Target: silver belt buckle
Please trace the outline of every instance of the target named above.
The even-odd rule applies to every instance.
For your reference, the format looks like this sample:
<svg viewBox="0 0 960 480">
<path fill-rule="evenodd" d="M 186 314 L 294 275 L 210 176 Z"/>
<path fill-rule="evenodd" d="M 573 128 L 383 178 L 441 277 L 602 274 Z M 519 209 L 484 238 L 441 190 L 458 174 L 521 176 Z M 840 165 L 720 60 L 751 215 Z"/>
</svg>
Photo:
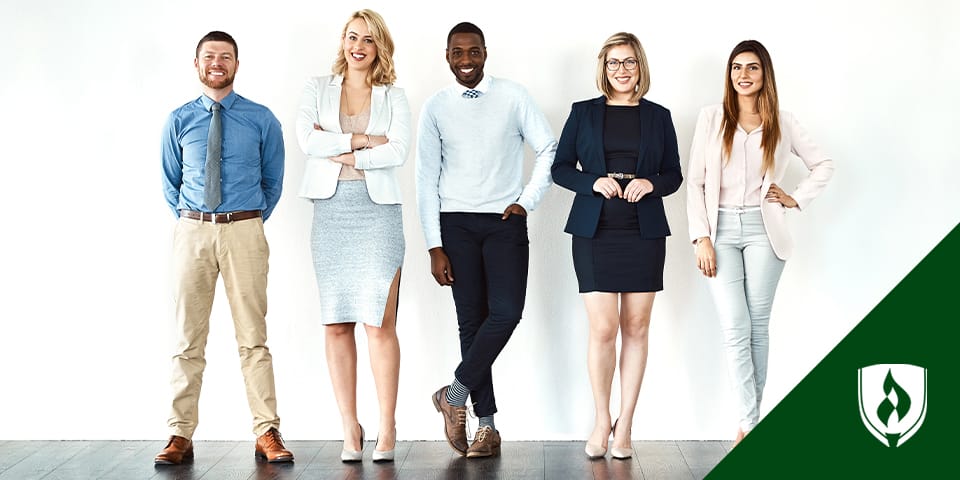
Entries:
<svg viewBox="0 0 960 480">
<path fill-rule="evenodd" d="M 624 174 L 622 172 L 618 172 L 616 173 L 608 173 L 607 176 L 611 178 L 619 179 L 623 179 L 624 178 Z"/>
</svg>

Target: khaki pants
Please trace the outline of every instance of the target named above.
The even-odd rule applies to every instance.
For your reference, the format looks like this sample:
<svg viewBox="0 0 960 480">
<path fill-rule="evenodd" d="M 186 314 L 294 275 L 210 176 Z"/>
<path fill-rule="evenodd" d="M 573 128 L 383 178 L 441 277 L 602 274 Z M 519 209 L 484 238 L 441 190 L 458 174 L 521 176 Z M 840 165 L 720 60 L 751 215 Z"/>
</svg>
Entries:
<svg viewBox="0 0 960 480">
<path fill-rule="evenodd" d="M 264 233 L 262 220 L 257 218 L 223 224 L 215 224 L 180 218 L 174 234 L 174 262 L 175 296 L 178 342 L 173 361 L 172 387 L 173 391 L 172 411 L 168 423 L 171 434 L 191 439 L 198 422 L 198 406 L 203 374 L 206 363 L 204 355 L 217 278 L 221 273 L 232 313 L 249 407 L 253 417 L 253 433 L 260 436 L 272 428 L 279 428 L 279 418 L 276 412 L 275 386 L 271 355 L 266 345 L 267 280 L 269 249 Z"/>
</svg>

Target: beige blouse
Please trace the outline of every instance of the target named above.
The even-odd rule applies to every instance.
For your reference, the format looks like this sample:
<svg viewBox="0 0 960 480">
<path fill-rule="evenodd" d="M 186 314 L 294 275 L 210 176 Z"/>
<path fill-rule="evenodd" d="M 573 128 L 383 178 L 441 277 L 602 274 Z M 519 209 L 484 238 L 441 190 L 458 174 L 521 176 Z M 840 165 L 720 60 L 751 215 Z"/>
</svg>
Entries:
<svg viewBox="0 0 960 480">
<path fill-rule="evenodd" d="M 370 118 L 370 109 L 368 106 L 364 111 L 352 116 L 341 111 L 339 117 L 341 129 L 343 133 L 358 134 L 364 134 L 367 128 Z M 363 171 L 348 165 L 343 165 L 340 171 L 339 180 L 363 180 L 365 177 Z"/>
<path fill-rule="evenodd" d="M 738 124 L 733 138 L 730 157 L 729 161 L 723 162 L 721 173 L 719 197 L 719 205 L 726 207 L 755 206 L 761 205 L 761 190 L 763 179 L 761 172 L 763 153 L 761 148 L 762 134 L 762 125 L 748 133 Z"/>
</svg>

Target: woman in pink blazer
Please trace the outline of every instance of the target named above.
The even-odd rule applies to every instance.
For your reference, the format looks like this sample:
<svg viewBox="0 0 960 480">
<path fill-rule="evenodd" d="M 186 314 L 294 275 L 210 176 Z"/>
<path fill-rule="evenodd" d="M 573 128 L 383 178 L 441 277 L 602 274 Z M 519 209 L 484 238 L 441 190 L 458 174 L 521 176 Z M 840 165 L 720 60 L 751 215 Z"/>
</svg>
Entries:
<svg viewBox="0 0 960 480">
<path fill-rule="evenodd" d="M 728 372 L 738 404 L 739 426 L 736 443 L 759 422 L 759 407 L 766 378 L 769 338 L 769 317 L 777 285 L 786 259 L 791 255 L 793 247 L 785 219 L 787 210 L 803 210 L 820 192 L 833 174 L 833 162 L 824 154 L 790 113 L 779 110 L 774 71 L 769 53 L 759 41 L 747 40 L 738 44 L 730 54 L 727 66 L 723 104 L 703 108 L 698 117 L 688 168 L 687 203 L 690 238 L 695 245 L 697 266 L 707 279 L 717 309 L 725 344 Z M 793 157 L 798 157 L 810 172 L 789 195 L 779 186 Z"/>
</svg>

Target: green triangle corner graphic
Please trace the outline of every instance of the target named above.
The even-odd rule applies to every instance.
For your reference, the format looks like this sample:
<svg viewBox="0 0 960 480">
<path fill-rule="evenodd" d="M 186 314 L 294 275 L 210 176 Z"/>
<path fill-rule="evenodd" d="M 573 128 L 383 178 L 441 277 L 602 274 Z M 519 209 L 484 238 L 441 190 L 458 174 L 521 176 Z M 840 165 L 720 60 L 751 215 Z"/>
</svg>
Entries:
<svg viewBox="0 0 960 480">
<path fill-rule="evenodd" d="M 960 289 L 960 228 L 958 224 L 762 421 L 759 425 L 706 476 L 707 480 L 740 479 L 882 479 L 929 478 L 955 469 L 956 435 L 960 430 L 960 410 L 956 406 L 958 396 L 948 393 L 960 379 Z M 926 417 L 914 435 L 894 449 L 883 444 L 868 431 L 859 414 L 858 369 L 875 364 L 909 364 L 927 368 Z"/>
</svg>

